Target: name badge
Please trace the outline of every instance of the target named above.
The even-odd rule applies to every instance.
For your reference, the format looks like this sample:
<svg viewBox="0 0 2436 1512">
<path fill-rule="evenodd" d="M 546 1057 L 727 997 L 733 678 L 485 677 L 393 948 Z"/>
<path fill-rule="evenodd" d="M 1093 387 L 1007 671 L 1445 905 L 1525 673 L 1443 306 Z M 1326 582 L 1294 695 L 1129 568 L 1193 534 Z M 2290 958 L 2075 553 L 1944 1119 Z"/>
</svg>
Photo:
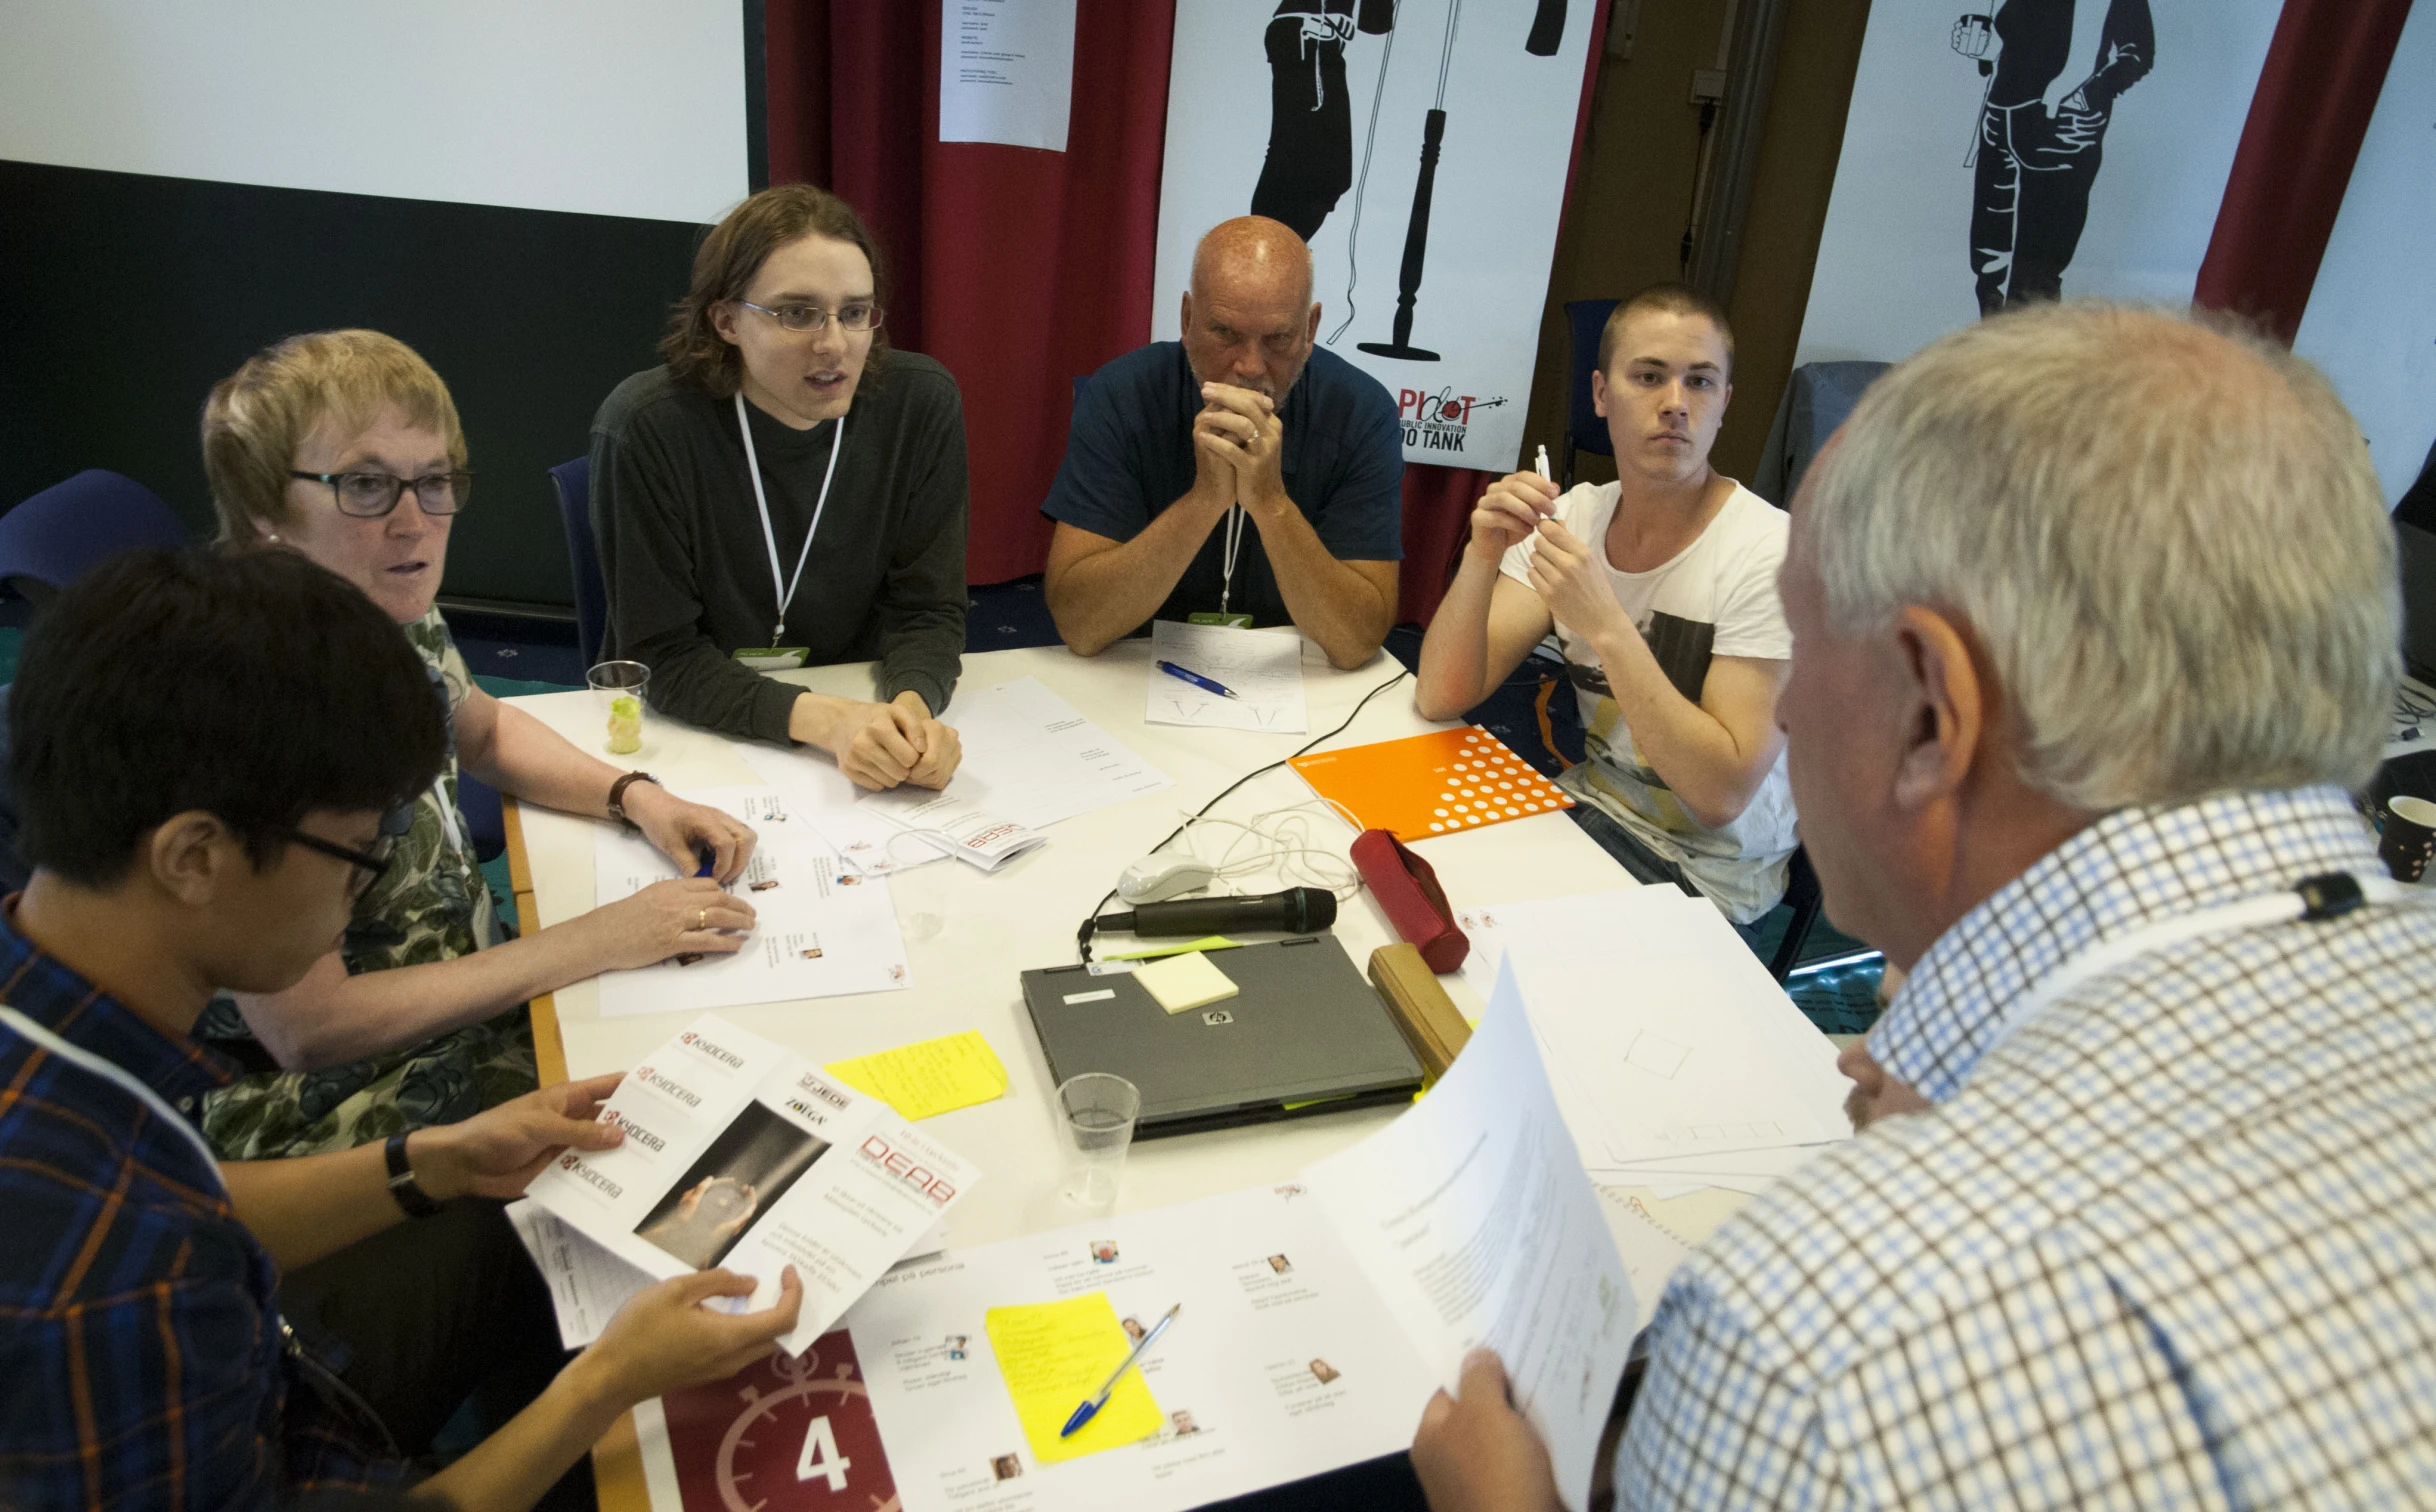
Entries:
<svg viewBox="0 0 2436 1512">
<path fill-rule="evenodd" d="M 1188 624 L 1246 628 L 1253 628 L 1253 616 L 1246 613 L 1195 612 L 1188 615 Z"/>
<path fill-rule="evenodd" d="M 804 667 L 808 656 L 808 647 L 765 647 L 761 648 L 738 648 L 731 653 L 732 658 L 753 669 L 763 671 L 795 670 Z"/>
</svg>

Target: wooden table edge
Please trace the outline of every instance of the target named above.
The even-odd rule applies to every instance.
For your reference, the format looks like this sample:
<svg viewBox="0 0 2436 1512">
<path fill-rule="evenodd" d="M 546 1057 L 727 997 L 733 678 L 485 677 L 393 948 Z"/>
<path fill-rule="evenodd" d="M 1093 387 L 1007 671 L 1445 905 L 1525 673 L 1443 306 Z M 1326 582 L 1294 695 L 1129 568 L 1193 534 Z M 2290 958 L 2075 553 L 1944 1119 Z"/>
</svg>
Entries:
<svg viewBox="0 0 2436 1512">
<path fill-rule="evenodd" d="M 649 1512 L 651 1501 L 632 1411 L 620 1416 L 591 1451 L 596 1497 L 603 1512 Z M 514 907 L 519 935 L 530 937 L 542 928 L 517 799 L 503 798 L 503 815 Z M 539 1079 L 544 1086 L 567 1080 L 569 1074 L 562 1032 L 557 1018 L 554 995 L 544 994 L 531 1001 L 530 1014 Z"/>
</svg>

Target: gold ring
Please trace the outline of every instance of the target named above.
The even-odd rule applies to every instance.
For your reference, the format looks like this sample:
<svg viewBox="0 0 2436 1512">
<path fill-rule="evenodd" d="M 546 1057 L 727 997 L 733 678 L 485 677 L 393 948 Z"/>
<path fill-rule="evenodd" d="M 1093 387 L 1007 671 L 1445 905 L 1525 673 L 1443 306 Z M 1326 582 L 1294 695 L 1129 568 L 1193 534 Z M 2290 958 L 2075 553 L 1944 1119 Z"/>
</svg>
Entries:
<svg viewBox="0 0 2436 1512">
<path fill-rule="evenodd" d="M 707 920 L 707 909 L 698 909 L 697 918 L 697 931 L 706 928 Z"/>
</svg>

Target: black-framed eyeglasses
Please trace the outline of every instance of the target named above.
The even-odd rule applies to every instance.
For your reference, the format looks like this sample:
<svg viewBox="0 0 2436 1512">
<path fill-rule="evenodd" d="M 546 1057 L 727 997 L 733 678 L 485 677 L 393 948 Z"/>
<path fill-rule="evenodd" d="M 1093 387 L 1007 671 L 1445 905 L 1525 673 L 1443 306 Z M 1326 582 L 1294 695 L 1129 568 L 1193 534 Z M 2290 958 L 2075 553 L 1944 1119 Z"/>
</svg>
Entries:
<svg viewBox="0 0 2436 1512">
<path fill-rule="evenodd" d="M 292 478 L 323 483 L 331 486 L 338 509 L 351 517 L 382 518 L 391 513 L 409 488 L 415 493 L 417 503 L 426 515 L 443 516 L 462 511 L 466 506 L 474 476 L 470 470 L 458 470 L 407 479 L 386 472 L 362 471 L 327 473 L 291 471 Z"/>
<path fill-rule="evenodd" d="M 793 304 L 769 307 L 738 299 L 734 303 L 767 315 L 789 332 L 805 333 L 822 331 L 833 318 L 847 332 L 861 334 L 876 329 L 883 323 L 884 311 L 875 304 L 854 302 L 832 312 L 815 305 Z"/>
<path fill-rule="evenodd" d="M 346 862 L 358 870 L 352 873 L 349 897 L 360 896 L 384 875 L 392 862 L 398 841 L 396 836 L 384 833 L 375 841 L 373 850 L 362 852 L 293 828 L 282 832 L 281 838 L 326 856 Z"/>
</svg>

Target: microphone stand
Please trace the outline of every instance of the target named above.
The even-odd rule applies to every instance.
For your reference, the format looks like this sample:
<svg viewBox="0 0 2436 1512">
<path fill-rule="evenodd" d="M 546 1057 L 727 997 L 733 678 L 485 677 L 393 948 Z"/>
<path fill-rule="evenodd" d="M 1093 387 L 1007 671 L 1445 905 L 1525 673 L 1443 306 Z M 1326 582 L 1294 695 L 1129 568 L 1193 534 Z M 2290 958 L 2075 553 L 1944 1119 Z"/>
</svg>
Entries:
<svg viewBox="0 0 2436 1512">
<path fill-rule="evenodd" d="M 1398 304 L 1393 323 L 1393 337 L 1389 343 L 1359 342 L 1358 349 L 1369 354 L 1406 360 L 1433 362 L 1441 360 L 1437 352 L 1411 346 L 1410 339 L 1418 290 L 1422 280 L 1435 179 L 1446 123 L 1444 100 L 1462 0 L 1449 0 L 1438 88 L 1433 108 L 1427 112 L 1417 181 L 1400 268 Z"/>
</svg>

